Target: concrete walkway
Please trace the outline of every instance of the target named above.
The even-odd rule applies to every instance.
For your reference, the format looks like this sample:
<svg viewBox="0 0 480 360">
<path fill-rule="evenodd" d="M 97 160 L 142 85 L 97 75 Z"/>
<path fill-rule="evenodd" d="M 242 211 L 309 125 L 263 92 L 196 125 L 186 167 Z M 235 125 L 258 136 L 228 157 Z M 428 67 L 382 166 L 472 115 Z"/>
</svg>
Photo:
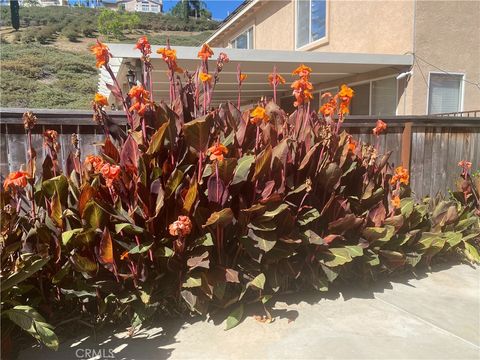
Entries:
<svg viewBox="0 0 480 360">
<path fill-rule="evenodd" d="M 111 354 L 117 359 L 321 359 L 480 359 L 480 270 L 464 265 L 456 265 L 450 268 L 438 269 L 425 275 L 421 279 L 397 278 L 390 282 L 380 284 L 369 290 L 341 291 L 323 299 L 314 294 L 288 297 L 282 302 L 277 302 L 273 314 L 277 320 L 270 324 L 259 323 L 250 316 L 240 325 L 229 331 L 224 331 L 224 324 L 201 321 L 191 323 L 175 322 L 164 324 L 163 328 L 151 328 L 133 338 L 125 339 L 125 333 L 99 335 L 96 343 L 89 338 L 77 339 L 68 343 L 63 343 L 57 353 L 36 349 L 31 349 L 22 353 L 20 359 L 88 359 L 87 350 L 103 353 L 94 359 L 108 359 Z"/>
</svg>

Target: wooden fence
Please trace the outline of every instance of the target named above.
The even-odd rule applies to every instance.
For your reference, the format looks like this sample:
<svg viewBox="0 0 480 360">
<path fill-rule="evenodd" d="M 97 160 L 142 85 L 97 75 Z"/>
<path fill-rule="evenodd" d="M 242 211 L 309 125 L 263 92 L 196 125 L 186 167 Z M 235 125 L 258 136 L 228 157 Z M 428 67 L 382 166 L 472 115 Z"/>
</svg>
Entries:
<svg viewBox="0 0 480 360">
<path fill-rule="evenodd" d="M 431 194 L 444 193 L 453 188 L 459 173 L 458 162 L 465 159 L 473 163 L 473 169 L 480 169 L 480 117 L 444 116 L 386 116 L 381 119 L 388 124 L 388 132 L 380 137 L 380 153 L 388 149 L 393 151 L 391 162 L 396 166 L 401 164 L 410 168 L 412 189 L 419 198 Z M 59 141 L 61 146 L 60 163 L 65 159 L 71 149 L 70 138 L 72 133 L 79 134 L 82 155 L 97 153 L 103 140 L 103 134 L 100 128 L 93 123 L 91 111 L 67 110 L 31 110 L 38 116 L 38 126 L 34 128 L 33 144 L 37 152 L 37 168 L 41 169 L 43 159 L 42 132 L 47 129 L 55 129 L 59 134 Z M 19 169 L 26 161 L 26 139 L 22 121 L 23 109 L 0 109 L 0 174 L 3 179 L 8 172 Z M 350 116 L 344 125 L 355 138 L 368 143 L 374 143 L 372 132 L 378 117 L 364 116 Z M 124 125 L 125 119 L 121 112 L 114 111 L 109 113 L 115 122 Z"/>
</svg>

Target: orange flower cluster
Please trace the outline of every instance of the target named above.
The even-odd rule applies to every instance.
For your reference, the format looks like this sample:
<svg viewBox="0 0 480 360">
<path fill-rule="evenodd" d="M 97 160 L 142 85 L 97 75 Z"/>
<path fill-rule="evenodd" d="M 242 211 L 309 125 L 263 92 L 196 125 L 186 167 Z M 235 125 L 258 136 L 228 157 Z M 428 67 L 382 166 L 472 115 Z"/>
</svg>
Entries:
<svg viewBox="0 0 480 360">
<path fill-rule="evenodd" d="M 269 117 L 266 113 L 266 112 L 265 108 L 258 106 L 250 113 L 251 118 L 250 121 L 251 123 L 256 125 L 262 122 L 262 121 L 267 122 L 271 119 Z"/>
<path fill-rule="evenodd" d="M 376 136 L 378 136 L 382 133 L 387 129 L 387 124 L 381 120 L 379 120 L 376 122 L 376 126 L 373 130 L 373 134 Z"/>
<path fill-rule="evenodd" d="M 400 166 L 395 169 L 395 173 L 390 182 L 392 186 L 399 182 L 404 184 L 407 185 L 408 185 L 409 181 L 409 175 L 408 170 L 403 167 L 404 166 Z"/>
<path fill-rule="evenodd" d="M 204 43 L 200 51 L 198 53 L 198 58 L 200 58 L 204 61 L 208 61 L 208 59 L 214 55 L 214 53 L 213 51 L 207 43 Z"/>
<path fill-rule="evenodd" d="M 177 65 L 177 59 L 176 50 L 167 48 L 162 48 L 157 50 L 157 53 L 161 55 L 163 60 L 165 61 L 170 68 L 171 69 L 175 72 L 182 73 L 183 69 Z"/>
<path fill-rule="evenodd" d="M 293 93 L 295 97 L 296 101 L 294 102 L 294 106 L 297 107 L 303 104 L 308 102 L 313 99 L 313 95 L 311 94 L 311 90 L 313 90 L 313 86 L 309 80 L 310 73 L 313 72 L 311 68 L 303 64 L 293 71 L 292 74 L 297 75 L 301 78 L 295 81 L 294 81 L 290 88 L 294 88 Z"/>
<path fill-rule="evenodd" d="M 96 67 L 99 68 L 108 64 L 110 57 L 109 47 L 102 43 L 98 40 L 97 39 L 97 44 L 96 44 L 91 47 L 91 51 L 96 57 Z"/>
<path fill-rule="evenodd" d="M 225 156 L 223 155 L 228 153 L 228 149 L 222 144 L 220 143 L 216 143 L 216 144 L 209 148 L 208 151 L 211 155 L 210 156 L 210 160 L 214 161 L 215 160 L 219 161 L 223 161 L 224 157 Z"/>
<path fill-rule="evenodd" d="M 357 146 L 357 141 L 356 141 L 351 137 L 353 136 L 349 136 L 348 141 L 348 151 L 353 153 L 355 150 Z"/>
<path fill-rule="evenodd" d="M 458 166 L 463 168 L 464 170 L 471 169 L 472 165 L 472 163 L 468 161 L 464 160 L 463 160 L 458 163 Z"/>
<path fill-rule="evenodd" d="M 336 110 L 337 106 L 337 96 L 333 97 L 331 93 L 329 92 L 325 92 L 327 93 L 322 94 L 321 98 L 324 99 L 328 99 L 326 103 L 322 104 L 319 110 L 321 114 L 328 117 L 334 114 Z"/>
<path fill-rule="evenodd" d="M 104 163 L 103 159 L 99 156 L 95 155 L 89 155 L 85 157 L 84 164 L 88 169 L 89 166 L 91 170 L 92 168 L 96 173 L 100 172 L 104 164 Z"/>
<path fill-rule="evenodd" d="M 396 209 L 400 208 L 401 202 L 401 200 L 399 196 L 394 196 L 391 201 L 393 207 Z"/>
<path fill-rule="evenodd" d="M 95 104 L 99 106 L 109 106 L 107 98 L 103 95 L 99 93 L 96 93 L 94 99 Z"/>
<path fill-rule="evenodd" d="M 26 187 L 27 183 L 27 181 L 30 177 L 29 173 L 22 171 L 16 171 L 18 172 L 13 172 L 9 174 L 5 180 L 3 185 L 5 191 L 8 191 L 9 189 L 22 188 Z"/>
<path fill-rule="evenodd" d="M 344 84 L 343 84 L 338 94 L 339 99 L 341 100 L 340 105 L 340 112 L 343 116 L 343 114 L 348 114 L 349 112 L 349 106 L 354 93 L 353 89 L 350 88 Z"/>
<path fill-rule="evenodd" d="M 247 78 L 247 74 L 241 73 L 240 72 L 239 79 L 240 84 L 242 84 Z"/>
<path fill-rule="evenodd" d="M 183 238 L 187 236 L 191 233 L 192 227 L 192 223 L 188 216 L 179 216 L 177 221 L 176 221 L 169 225 L 169 233 L 173 236 L 177 236 Z"/>
<path fill-rule="evenodd" d="M 116 165 L 112 165 L 107 163 L 105 163 L 102 167 L 100 171 L 106 182 L 107 187 L 111 187 L 113 185 L 113 181 L 119 178 L 120 174 L 120 167 Z"/>
<path fill-rule="evenodd" d="M 147 58 L 152 52 L 150 43 L 149 42 L 146 36 L 143 36 L 139 38 L 134 48 L 139 50 L 141 51 L 143 56 Z"/>
<path fill-rule="evenodd" d="M 271 73 L 270 75 L 269 73 L 268 79 L 269 83 L 273 86 L 277 86 L 279 84 L 285 84 L 286 82 L 284 78 L 279 74 L 275 73 L 276 74 Z"/>
<path fill-rule="evenodd" d="M 128 94 L 133 101 L 133 105 L 129 109 L 130 112 L 135 111 L 141 116 L 143 116 L 147 108 L 147 104 L 150 102 L 149 97 L 149 92 L 144 89 L 142 85 L 132 86 Z"/>
<path fill-rule="evenodd" d="M 205 83 L 207 82 L 210 83 L 212 78 L 212 75 L 208 74 L 209 73 L 200 72 L 199 77 L 202 82 Z"/>
</svg>

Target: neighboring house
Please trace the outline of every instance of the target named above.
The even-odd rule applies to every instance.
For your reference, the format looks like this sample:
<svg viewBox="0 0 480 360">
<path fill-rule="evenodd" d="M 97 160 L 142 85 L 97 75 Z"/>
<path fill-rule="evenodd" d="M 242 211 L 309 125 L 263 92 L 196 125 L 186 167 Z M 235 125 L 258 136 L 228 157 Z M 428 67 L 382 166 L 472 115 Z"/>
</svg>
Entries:
<svg viewBox="0 0 480 360">
<path fill-rule="evenodd" d="M 38 0 L 39 5 L 43 7 L 50 6 L 67 6 L 69 5 L 67 0 Z"/>
<path fill-rule="evenodd" d="M 352 115 L 418 115 L 480 110 L 480 1 L 345 1 L 323 0 L 291 0 L 267 1 L 251 0 L 245 2 L 223 21 L 220 27 L 207 41 L 211 46 L 263 50 L 288 50 L 297 52 L 413 55 L 413 65 L 407 74 L 399 75 L 406 70 L 398 67 L 388 67 L 361 74 L 349 74 L 341 78 L 314 84 L 317 92 L 316 106 L 323 91 L 334 91 L 342 82 L 353 86 L 356 94 L 352 102 Z"/>
<path fill-rule="evenodd" d="M 130 12 L 142 12 L 161 13 L 163 9 L 163 0 L 122 0 L 118 2 L 120 8 Z"/>
</svg>

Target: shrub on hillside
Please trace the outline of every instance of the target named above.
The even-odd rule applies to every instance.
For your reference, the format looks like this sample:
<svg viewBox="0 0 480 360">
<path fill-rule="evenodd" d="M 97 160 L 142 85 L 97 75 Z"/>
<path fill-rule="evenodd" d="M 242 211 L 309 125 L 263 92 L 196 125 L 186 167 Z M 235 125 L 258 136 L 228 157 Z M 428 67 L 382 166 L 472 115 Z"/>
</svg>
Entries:
<svg viewBox="0 0 480 360">
<path fill-rule="evenodd" d="M 233 309 L 227 321 L 227 330 L 242 321 L 244 303 L 263 303 L 267 317 L 271 317 L 267 308 L 276 294 L 304 289 L 327 290 L 332 282 L 368 279 L 430 263 L 433 257 L 456 254 L 472 262 L 479 262 L 478 245 L 480 230 L 478 191 L 468 161 L 461 164 L 462 191 L 451 199 L 432 204 L 415 202 L 410 191 L 408 171 L 402 167 L 392 169 L 388 162 L 390 152 L 381 155 L 378 150 L 378 138 L 388 127 L 380 119 L 373 131 L 377 144 L 362 144 L 341 128 L 354 91 L 343 85 L 337 94 L 326 94 L 319 112 L 310 108 L 311 92 L 310 67 L 303 65 L 292 72 L 299 77 L 292 84 L 296 110 L 288 116 L 276 103 L 277 88 L 286 82 L 274 69 L 268 78 L 273 90 L 273 99 L 262 98 L 254 108 L 240 111 L 241 97 L 212 108 L 213 90 L 229 57 L 221 52 L 210 74 L 206 65 L 213 52 L 205 43 L 198 55 L 202 59 L 197 72 L 186 73 L 177 66 L 176 53 L 167 47 L 158 51 L 169 67 L 169 105 L 152 101 L 150 45 L 144 37 L 137 44 L 146 68 L 145 78 L 125 95 L 117 85 L 109 88 L 125 110 L 128 132 L 121 130 L 105 112 L 109 100 L 98 93 L 92 102 L 93 118 L 106 135 L 99 154 L 81 154 L 78 135 L 74 135 L 64 164 L 59 162 L 60 147 L 56 131 L 48 130 L 43 133 L 46 158 L 39 173 L 35 168 L 35 152 L 29 139 L 37 118 L 29 112 L 24 117 L 29 158 L 25 168 L 8 175 L 1 192 L 0 205 L 3 241 L 2 284 L 2 337 L 27 317 L 35 325 L 26 331 L 53 349 L 59 346 L 51 325 L 62 321 L 66 314 L 96 323 L 130 319 L 132 334 L 142 323 L 161 311 L 189 309 L 203 315 L 221 309 Z M 107 46 L 98 42 L 93 48 L 98 65 L 112 74 Z M 249 79 L 238 69 L 238 88 Z M 187 79 L 182 86 L 175 76 L 183 72 Z"/>
</svg>

